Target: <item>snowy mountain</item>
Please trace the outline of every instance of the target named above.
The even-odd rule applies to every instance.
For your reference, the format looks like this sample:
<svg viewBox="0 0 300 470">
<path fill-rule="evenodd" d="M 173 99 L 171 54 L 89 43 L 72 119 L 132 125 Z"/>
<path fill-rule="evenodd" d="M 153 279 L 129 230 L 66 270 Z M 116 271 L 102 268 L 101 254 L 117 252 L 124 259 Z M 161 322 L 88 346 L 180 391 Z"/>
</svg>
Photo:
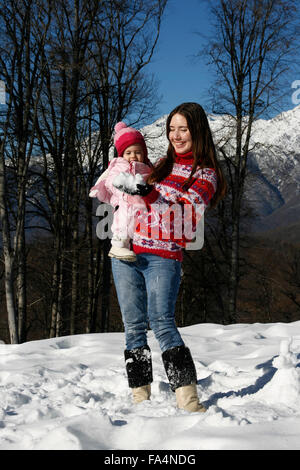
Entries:
<svg viewBox="0 0 300 470">
<path fill-rule="evenodd" d="M 300 224 L 300 136 L 299 131 L 300 127 L 300 105 L 293 109 L 283 113 L 268 121 L 260 120 L 256 122 L 253 135 L 253 141 L 263 143 L 263 145 L 251 154 L 249 169 L 257 173 L 257 184 L 253 187 L 261 201 L 257 205 L 260 219 L 256 225 L 257 231 L 283 228 L 283 232 L 288 227 Z"/>
<path fill-rule="evenodd" d="M 249 175 L 246 184 L 246 197 L 249 205 L 254 211 L 256 215 L 252 222 L 251 231 L 255 233 L 266 233 L 271 236 L 296 242 L 300 241 L 300 132 L 300 105 L 289 111 L 284 112 L 269 120 L 259 120 L 254 123 L 251 145 L 252 150 L 249 156 L 248 165 L 248 171 Z M 165 133 L 165 126 L 167 115 L 160 118 L 153 123 L 141 129 L 146 139 L 150 159 L 153 163 L 165 155 L 168 143 Z M 230 135 L 232 139 L 229 143 L 234 141 L 234 129 L 232 122 L 228 116 L 209 115 L 208 117 L 216 146 Z M 35 194 L 38 190 L 38 185 L 33 177 L 28 195 Z M 45 222 L 37 216 L 30 222 L 36 226 L 44 226 Z M 32 157 L 31 169 L 38 167 L 41 157 Z M 110 153 L 110 160 L 114 155 L 113 146 Z"/>
<path fill-rule="evenodd" d="M 300 132 L 300 105 L 289 111 L 284 112 L 269 120 L 259 120 L 254 123 L 250 148 L 252 148 L 249 158 L 248 169 L 249 175 L 246 186 L 246 196 L 250 206 L 254 209 L 257 216 L 253 223 L 252 229 L 255 233 L 271 230 L 284 236 L 288 227 L 293 228 L 292 237 L 296 242 L 300 237 Z M 166 116 L 163 116 L 152 124 L 142 129 L 150 149 L 149 156 L 152 161 L 164 155 L 168 144 L 165 134 L 165 126 Z M 234 132 L 230 118 L 226 116 L 208 115 L 209 120 L 215 142 L 217 145 Z"/>
</svg>

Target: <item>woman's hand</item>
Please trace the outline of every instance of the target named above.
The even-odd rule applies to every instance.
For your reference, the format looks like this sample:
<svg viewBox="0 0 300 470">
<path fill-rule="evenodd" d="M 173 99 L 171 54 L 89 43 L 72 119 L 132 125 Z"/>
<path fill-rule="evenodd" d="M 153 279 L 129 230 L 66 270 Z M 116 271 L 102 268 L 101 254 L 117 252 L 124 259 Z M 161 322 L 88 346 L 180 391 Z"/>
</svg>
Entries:
<svg viewBox="0 0 300 470">
<path fill-rule="evenodd" d="M 152 191 L 153 187 L 153 186 L 146 183 L 144 184 L 139 184 L 135 185 L 137 186 L 136 192 L 133 194 L 141 196 L 146 196 Z"/>
</svg>

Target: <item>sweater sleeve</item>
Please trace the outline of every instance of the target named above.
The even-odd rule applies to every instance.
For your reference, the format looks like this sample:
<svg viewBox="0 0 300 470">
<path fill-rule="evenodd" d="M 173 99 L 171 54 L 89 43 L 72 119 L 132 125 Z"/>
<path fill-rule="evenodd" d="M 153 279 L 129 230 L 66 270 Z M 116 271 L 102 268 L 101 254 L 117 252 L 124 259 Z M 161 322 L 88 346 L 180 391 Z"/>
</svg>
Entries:
<svg viewBox="0 0 300 470">
<path fill-rule="evenodd" d="M 189 187 L 185 192 L 182 188 L 183 180 L 178 180 L 172 174 L 160 183 L 156 184 L 152 191 L 148 195 L 143 198 L 150 210 L 151 205 L 158 205 L 163 218 L 173 220 L 174 224 L 181 223 L 183 236 L 181 240 L 175 241 L 183 247 L 194 238 L 197 226 L 216 190 L 217 184 L 216 170 L 209 168 L 197 170 Z M 175 217 L 179 210 L 181 216 Z"/>
<path fill-rule="evenodd" d="M 210 168 L 197 170 L 189 188 L 185 192 L 182 188 L 182 181 L 178 182 L 172 178 L 172 174 L 160 183 L 157 183 L 153 189 L 148 195 L 144 197 L 146 204 L 166 204 L 170 205 L 178 203 L 183 204 L 201 204 L 207 207 L 216 190 L 217 184 L 217 177 L 214 169 Z"/>
</svg>

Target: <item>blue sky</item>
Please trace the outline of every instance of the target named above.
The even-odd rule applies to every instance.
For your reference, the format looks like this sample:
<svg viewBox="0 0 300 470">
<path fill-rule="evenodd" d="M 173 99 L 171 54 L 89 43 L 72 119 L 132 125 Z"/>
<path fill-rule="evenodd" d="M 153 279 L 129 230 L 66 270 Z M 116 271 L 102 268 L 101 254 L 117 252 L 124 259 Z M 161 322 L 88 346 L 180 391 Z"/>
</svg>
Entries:
<svg viewBox="0 0 300 470">
<path fill-rule="evenodd" d="M 202 104 L 205 98 L 204 94 L 210 80 L 213 76 L 209 71 L 207 66 L 194 57 L 202 45 L 202 39 L 195 33 L 200 32 L 206 33 L 209 31 L 208 12 L 204 2 L 200 0 L 169 0 L 162 24 L 159 41 L 151 63 L 148 67 L 148 71 L 153 72 L 158 81 L 160 94 L 162 98 L 159 109 L 158 116 L 169 113 L 173 108 L 182 102 L 187 101 L 196 101 Z"/>
<path fill-rule="evenodd" d="M 182 102 L 189 101 L 199 102 L 208 113 L 207 93 L 210 85 L 214 79 L 214 74 L 205 63 L 204 59 L 198 59 L 194 57 L 204 44 L 205 40 L 200 37 L 196 32 L 207 34 L 213 32 L 210 24 L 207 3 L 203 0 L 169 0 L 162 24 L 160 37 L 151 63 L 147 67 L 148 72 L 154 73 L 155 77 L 158 81 L 158 90 L 162 98 L 155 118 L 167 114 L 176 106 Z M 285 102 L 284 110 L 293 108 L 295 105 L 288 96 Z M 291 88 L 290 96 L 294 92 Z"/>
</svg>

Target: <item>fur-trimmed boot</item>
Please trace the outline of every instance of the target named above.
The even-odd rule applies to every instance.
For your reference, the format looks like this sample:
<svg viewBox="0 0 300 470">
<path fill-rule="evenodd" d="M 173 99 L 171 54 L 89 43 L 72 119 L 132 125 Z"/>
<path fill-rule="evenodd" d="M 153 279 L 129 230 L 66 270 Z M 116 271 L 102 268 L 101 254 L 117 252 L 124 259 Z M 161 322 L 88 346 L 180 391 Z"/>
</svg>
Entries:
<svg viewBox="0 0 300 470">
<path fill-rule="evenodd" d="M 190 412 L 203 412 L 207 410 L 200 404 L 198 399 L 196 383 L 197 383 L 196 369 L 189 349 L 184 345 L 169 349 L 162 354 L 162 358 L 165 369 L 170 385 L 171 389 L 176 395 L 177 407 Z"/>
<path fill-rule="evenodd" d="M 132 388 L 132 392 L 133 402 L 136 404 L 140 403 L 146 400 L 150 400 L 151 390 L 151 386 L 152 385 L 148 384 L 140 387 Z"/>
<path fill-rule="evenodd" d="M 153 381 L 152 370 L 152 364 L 151 351 L 148 345 L 145 346 L 124 351 L 125 361 L 128 380 L 129 387 L 132 389 L 133 401 L 135 403 L 139 403 L 145 400 L 149 400 L 151 393 L 151 382 Z"/>
<path fill-rule="evenodd" d="M 200 403 L 198 397 L 196 384 L 193 384 L 180 387 L 175 390 L 177 404 L 178 408 L 183 409 L 189 412 L 205 412 L 206 410 L 204 406 Z"/>
</svg>

